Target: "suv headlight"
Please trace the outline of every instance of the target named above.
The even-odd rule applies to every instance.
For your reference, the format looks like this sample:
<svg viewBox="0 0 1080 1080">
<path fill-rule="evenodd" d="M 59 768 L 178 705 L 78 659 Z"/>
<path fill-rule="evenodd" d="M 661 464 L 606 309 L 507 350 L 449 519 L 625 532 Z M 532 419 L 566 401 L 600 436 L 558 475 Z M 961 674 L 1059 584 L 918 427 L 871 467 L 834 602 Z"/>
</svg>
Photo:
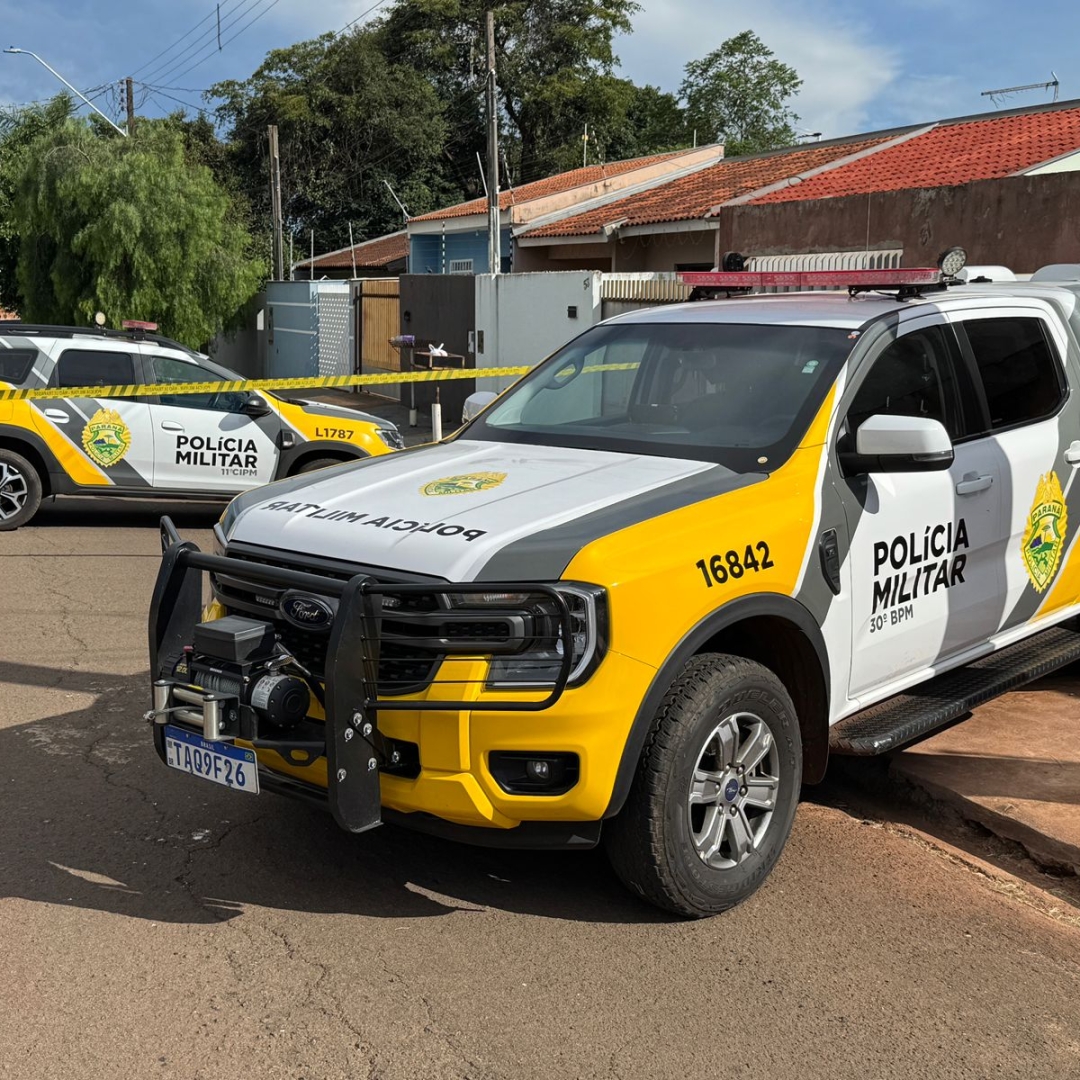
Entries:
<svg viewBox="0 0 1080 1080">
<path fill-rule="evenodd" d="M 454 609 L 510 609 L 527 612 L 531 631 L 519 650 L 507 654 L 492 655 L 487 684 L 489 688 L 545 688 L 555 683 L 567 647 L 571 650 L 572 664 L 566 685 L 575 687 L 589 678 L 599 664 L 606 650 L 608 637 L 608 609 L 605 589 L 593 585 L 558 583 L 553 586 L 567 603 L 572 627 L 571 641 L 564 641 L 562 621 L 556 604 L 549 598 L 528 591 L 526 585 L 521 593 L 507 592 L 448 594 L 447 598 Z"/>
<path fill-rule="evenodd" d="M 396 427 L 389 428 L 380 428 L 376 429 L 376 433 L 381 440 L 391 449 L 398 450 L 405 448 L 404 438 Z"/>
</svg>

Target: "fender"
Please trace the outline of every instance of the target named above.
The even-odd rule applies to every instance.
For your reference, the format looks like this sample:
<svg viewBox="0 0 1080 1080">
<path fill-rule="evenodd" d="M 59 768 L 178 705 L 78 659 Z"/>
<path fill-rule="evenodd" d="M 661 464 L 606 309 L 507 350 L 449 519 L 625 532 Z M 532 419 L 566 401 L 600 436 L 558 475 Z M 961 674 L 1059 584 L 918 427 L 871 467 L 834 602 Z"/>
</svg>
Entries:
<svg viewBox="0 0 1080 1080">
<path fill-rule="evenodd" d="M 300 457 L 314 454 L 319 457 L 321 452 L 325 452 L 325 456 L 332 456 L 342 461 L 363 459 L 371 456 L 360 448 L 345 442 L 329 440 L 313 440 L 298 443 L 292 447 L 281 451 L 274 479 L 276 480 L 288 477 L 293 466 Z"/>
<path fill-rule="evenodd" d="M 49 494 L 73 492 L 80 489 L 70 479 L 46 443 L 37 432 L 22 426 L 6 424 L 0 424 L 0 445 L 6 445 L 15 452 L 19 452 L 19 444 L 31 448 L 44 464 L 48 475 Z"/>
<path fill-rule="evenodd" d="M 603 817 L 610 818 L 620 811 L 628 796 L 636 773 L 638 763 L 655 714 L 672 683 L 688 660 L 698 653 L 710 639 L 728 627 L 750 618 L 765 616 L 784 619 L 802 632 L 811 643 L 817 657 L 826 703 L 823 747 L 811 746 L 804 738 L 804 762 L 809 756 L 815 767 L 806 782 L 815 782 L 823 776 L 828 750 L 827 728 L 829 685 L 829 665 L 827 649 L 820 628 L 806 607 L 792 598 L 778 594 L 766 594 L 739 598 L 714 611 L 690 630 L 681 640 L 658 671 L 638 709 L 624 748 L 610 801 Z"/>
</svg>

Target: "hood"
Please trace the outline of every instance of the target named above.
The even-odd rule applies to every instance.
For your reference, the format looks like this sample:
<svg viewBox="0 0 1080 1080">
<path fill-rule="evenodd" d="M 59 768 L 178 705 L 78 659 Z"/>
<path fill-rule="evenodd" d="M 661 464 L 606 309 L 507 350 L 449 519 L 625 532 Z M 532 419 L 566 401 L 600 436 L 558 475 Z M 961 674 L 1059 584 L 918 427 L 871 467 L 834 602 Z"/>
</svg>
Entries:
<svg viewBox="0 0 1080 1080">
<path fill-rule="evenodd" d="M 229 540 L 382 568 L 454 580 L 557 580 L 578 550 L 593 540 L 646 519 L 764 478 L 738 475 L 717 464 L 689 460 L 540 446 L 460 440 L 374 458 L 297 477 L 250 492 L 233 501 L 224 522 Z"/>
<path fill-rule="evenodd" d="M 343 406 L 337 406 L 328 403 L 301 399 L 292 399 L 289 403 L 301 407 L 305 412 L 315 415 L 354 420 L 356 422 L 369 423 L 384 428 L 392 429 L 397 427 L 392 421 L 358 410 Z"/>
</svg>

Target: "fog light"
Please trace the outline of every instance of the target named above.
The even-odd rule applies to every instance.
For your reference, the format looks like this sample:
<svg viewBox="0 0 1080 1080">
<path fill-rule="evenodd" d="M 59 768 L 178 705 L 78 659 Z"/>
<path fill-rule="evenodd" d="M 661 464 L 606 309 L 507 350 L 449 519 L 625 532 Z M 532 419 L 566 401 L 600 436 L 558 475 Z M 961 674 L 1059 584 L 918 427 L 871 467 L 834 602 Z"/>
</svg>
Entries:
<svg viewBox="0 0 1080 1080">
<path fill-rule="evenodd" d="M 580 774 L 580 762 L 577 754 L 568 752 L 524 751 L 492 751 L 489 756 L 489 766 L 491 774 L 502 789 L 511 794 L 558 795 L 570 790 L 578 781 Z"/>
<path fill-rule="evenodd" d="M 526 761 L 525 766 L 526 773 L 529 778 L 545 785 L 550 780 L 551 774 L 551 763 L 543 759 L 531 759 Z"/>
</svg>

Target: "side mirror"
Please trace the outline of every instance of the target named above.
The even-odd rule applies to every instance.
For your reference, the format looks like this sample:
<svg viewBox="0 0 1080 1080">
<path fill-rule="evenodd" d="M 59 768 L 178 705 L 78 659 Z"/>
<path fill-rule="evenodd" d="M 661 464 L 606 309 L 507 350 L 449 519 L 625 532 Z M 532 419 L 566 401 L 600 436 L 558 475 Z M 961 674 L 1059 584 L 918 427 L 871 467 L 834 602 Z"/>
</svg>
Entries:
<svg viewBox="0 0 1080 1080">
<path fill-rule="evenodd" d="M 272 411 L 270 407 L 260 395 L 251 392 L 239 410 L 242 414 L 253 418 L 257 418 L 269 415 Z"/>
<path fill-rule="evenodd" d="M 468 423 L 499 395 L 493 391 L 477 391 L 467 397 L 463 406 L 462 423 Z"/>
<path fill-rule="evenodd" d="M 856 461 L 851 463 L 861 471 L 900 472 L 935 471 L 948 469 L 953 464 L 954 452 L 950 437 L 942 424 L 936 420 L 922 417 L 900 416 L 878 414 L 870 417 L 860 425 L 856 434 Z"/>
</svg>

